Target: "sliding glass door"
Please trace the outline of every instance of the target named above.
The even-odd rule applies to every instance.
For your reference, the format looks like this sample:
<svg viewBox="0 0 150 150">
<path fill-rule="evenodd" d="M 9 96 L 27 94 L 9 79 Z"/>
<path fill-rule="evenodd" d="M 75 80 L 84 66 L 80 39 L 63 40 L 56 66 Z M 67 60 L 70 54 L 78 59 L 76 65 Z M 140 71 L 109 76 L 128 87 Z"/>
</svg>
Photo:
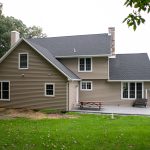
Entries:
<svg viewBox="0 0 150 150">
<path fill-rule="evenodd" d="M 143 86 L 143 82 L 122 82 L 122 98 L 125 99 L 139 99 L 144 97 L 143 92 L 144 94 L 143 89 L 144 91 Z"/>
<path fill-rule="evenodd" d="M 139 98 L 142 98 L 142 83 L 137 83 L 136 90 L 137 95 L 136 93 L 137 96 L 137 100 Z"/>
</svg>

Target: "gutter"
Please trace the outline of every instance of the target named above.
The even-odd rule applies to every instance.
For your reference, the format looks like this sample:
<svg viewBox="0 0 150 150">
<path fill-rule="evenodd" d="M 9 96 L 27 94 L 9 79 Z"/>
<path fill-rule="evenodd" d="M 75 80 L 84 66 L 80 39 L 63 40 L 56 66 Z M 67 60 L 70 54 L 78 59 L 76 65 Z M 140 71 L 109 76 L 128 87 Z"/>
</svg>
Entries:
<svg viewBox="0 0 150 150">
<path fill-rule="evenodd" d="M 99 55 L 77 55 L 63 56 L 55 56 L 55 58 L 72 58 L 85 57 L 108 57 L 113 55 L 109 54 L 101 54 L 103 55 L 97 54 Z"/>
<path fill-rule="evenodd" d="M 150 82 L 150 80 L 106 80 L 109 82 Z"/>
</svg>

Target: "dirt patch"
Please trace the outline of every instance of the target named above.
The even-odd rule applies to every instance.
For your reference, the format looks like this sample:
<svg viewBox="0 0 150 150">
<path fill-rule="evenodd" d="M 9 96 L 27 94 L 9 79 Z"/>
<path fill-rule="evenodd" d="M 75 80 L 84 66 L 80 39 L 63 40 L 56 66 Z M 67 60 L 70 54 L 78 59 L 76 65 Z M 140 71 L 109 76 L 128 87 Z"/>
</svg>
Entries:
<svg viewBox="0 0 150 150">
<path fill-rule="evenodd" d="M 26 118 L 38 120 L 39 119 L 53 119 L 68 118 L 76 118 L 78 117 L 74 115 L 62 114 L 47 114 L 40 112 L 32 110 L 24 109 L 10 109 L 0 108 L 0 119 L 5 119 L 20 118 Z"/>
<path fill-rule="evenodd" d="M 4 117 L 9 118 L 23 118 L 38 119 L 42 119 L 47 118 L 47 115 L 43 113 L 39 112 L 36 112 L 32 110 L 22 109 L 2 109 L 4 108 L 0 109 L 0 116 L 1 116 L 0 118 L 6 118 Z"/>
</svg>

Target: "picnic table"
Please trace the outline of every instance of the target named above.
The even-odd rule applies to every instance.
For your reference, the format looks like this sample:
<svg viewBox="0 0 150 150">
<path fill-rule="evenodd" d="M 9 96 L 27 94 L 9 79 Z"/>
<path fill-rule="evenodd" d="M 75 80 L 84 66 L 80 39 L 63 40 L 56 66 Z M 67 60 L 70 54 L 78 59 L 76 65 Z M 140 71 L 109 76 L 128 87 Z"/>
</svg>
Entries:
<svg viewBox="0 0 150 150">
<path fill-rule="evenodd" d="M 79 105 L 82 110 L 83 108 L 83 107 L 88 105 L 88 106 L 92 107 L 93 106 L 98 106 L 99 110 L 102 108 L 102 102 L 100 101 L 79 101 Z"/>
</svg>

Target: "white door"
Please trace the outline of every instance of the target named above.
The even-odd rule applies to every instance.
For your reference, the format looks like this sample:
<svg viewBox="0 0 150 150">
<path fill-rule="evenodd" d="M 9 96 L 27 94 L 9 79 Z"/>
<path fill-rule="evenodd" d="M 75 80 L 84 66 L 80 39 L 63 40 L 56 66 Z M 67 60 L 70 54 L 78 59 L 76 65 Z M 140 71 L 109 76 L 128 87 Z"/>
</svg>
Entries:
<svg viewBox="0 0 150 150">
<path fill-rule="evenodd" d="M 76 102 L 78 105 L 79 101 L 79 86 L 76 86 Z"/>
</svg>

